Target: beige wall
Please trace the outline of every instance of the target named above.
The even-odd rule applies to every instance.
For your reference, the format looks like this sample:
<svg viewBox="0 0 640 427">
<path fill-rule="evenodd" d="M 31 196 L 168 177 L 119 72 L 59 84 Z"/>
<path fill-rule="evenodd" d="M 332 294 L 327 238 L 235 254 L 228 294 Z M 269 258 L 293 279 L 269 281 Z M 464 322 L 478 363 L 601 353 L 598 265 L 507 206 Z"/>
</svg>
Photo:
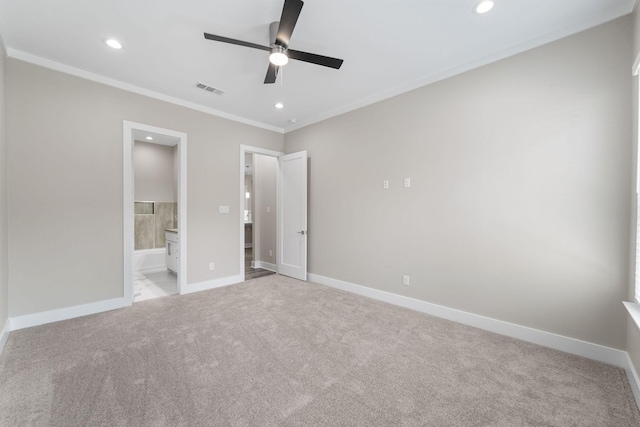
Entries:
<svg viewBox="0 0 640 427">
<path fill-rule="evenodd" d="M 310 161 L 309 270 L 313 273 L 616 348 L 625 348 L 627 317 L 621 303 L 628 295 L 630 200 L 632 140 L 630 59 L 632 20 L 626 17 L 562 40 L 285 135 L 285 151 L 309 150 Z M 400 284 L 403 273 L 412 277 L 409 288 Z M 411 189 L 402 188 L 402 179 L 411 177 Z M 383 191 L 382 180 L 390 180 L 390 188 Z"/>
<path fill-rule="evenodd" d="M 188 251 L 187 282 L 195 283 L 239 274 L 239 145 L 244 144 L 283 151 L 283 135 L 238 123 L 53 71 L 12 59 L 7 59 L 7 133 L 9 164 L 8 168 L 9 250 L 10 316 L 17 316 L 114 298 L 122 297 L 123 253 L 123 189 L 122 137 L 123 119 L 188 133 Z M 218 214 L 218 205 L 230 205 L 230 214 Z M 215 262 L 216 270 L 208 271 L 209 262 Z"/>
<path fill-rule="evenodd" d="M 7 216 L 7 148 L 5 130 L 6 123 L 5 102 L 5 53 L 0 40 L 0 332 L 4 326 L 8 318 L 8 239 Z"/>
<path fill-rule="evenodd" d="M 177 153 L 175 147 L 167 146 L 139 141 L 135 141 L 133 152 L 134 182 L 134 188 L 135 192 L 134 199 L 137 201 L 152 201 L 177 202 L 177 180 L 174 155 Z"/>
<path fill-rule="evenodd" d="M 257 238 L 259 245 L 254 257 L 254 261 L 260 261 L 272 264 L 276 264 L 276 199 L 277 169 L 278 163 L 277 158 L 263 155 L 253 154 L 254 170 L 254 190 L 255 194 L 254 211 L 254 231 L 259 234 Z M 271 249 L 271 256 L 269 252 Z"/>
</svg>

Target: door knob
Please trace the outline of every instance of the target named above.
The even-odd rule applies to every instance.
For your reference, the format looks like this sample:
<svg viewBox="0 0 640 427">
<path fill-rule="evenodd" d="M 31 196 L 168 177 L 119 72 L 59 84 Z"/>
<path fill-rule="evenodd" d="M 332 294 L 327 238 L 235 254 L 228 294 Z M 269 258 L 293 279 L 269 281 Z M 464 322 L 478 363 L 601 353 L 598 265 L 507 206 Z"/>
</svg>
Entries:
<svg viewBox="0 0 640 427">
<path fill-rule="evenodd" d="M 305 230 L 301 230 L 303 231 L 299 231 L 296 233 L 304 235 L 307 234 Z"/>
</svg>

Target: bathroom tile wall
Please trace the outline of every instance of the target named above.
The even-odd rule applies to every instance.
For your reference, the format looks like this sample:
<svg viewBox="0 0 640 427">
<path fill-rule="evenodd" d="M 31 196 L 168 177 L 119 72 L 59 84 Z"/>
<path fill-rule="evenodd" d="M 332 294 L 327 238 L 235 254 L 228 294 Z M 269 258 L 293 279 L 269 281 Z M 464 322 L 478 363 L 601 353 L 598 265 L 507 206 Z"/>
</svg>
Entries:
<svg viewBox="0 0 640 427">
<path fill-rule="evenodd" d="M 177 228 L 177 203 L 173 202 L 155 202 L 154 206 L 155 212 L 155 248 L 165 247 L 166 243 L 165 236 L 165 229 L 172 229 Z"/>
<path fill-rule="evenodd" d="M 154 214 L 134 214 L 134 232 L 135 230 L 134 247 L 135 250 L 146 249 L 150 249 L 154 248 Z"/>
<path fill-rule="evenodd" d="M 163 248 L 166 245 L 164 229 L 170 229 L 177 228 L 177 202 L 135 202 L 134 210 L 135 250 L 159 248 Z"/>
</svg>

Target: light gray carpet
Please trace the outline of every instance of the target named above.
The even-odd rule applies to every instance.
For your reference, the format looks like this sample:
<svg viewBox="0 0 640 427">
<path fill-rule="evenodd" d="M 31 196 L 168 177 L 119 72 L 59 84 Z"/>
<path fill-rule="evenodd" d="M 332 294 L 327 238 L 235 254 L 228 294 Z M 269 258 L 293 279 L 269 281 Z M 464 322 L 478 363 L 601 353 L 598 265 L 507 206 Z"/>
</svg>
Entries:
<svg viewBox="0 0 640 427">
<path fill-rule="evenodd" d="M 124 309 L 13 332 L 0 359 L 0 425 L 5 426 L 295 426 L 327 425 L 392 426 L 640 426 L 640 416 L 622 369 L 490 333 L 329 288 L 273 275 L 236 285 L 195 294 L 146 301 Z"/>
</svg>

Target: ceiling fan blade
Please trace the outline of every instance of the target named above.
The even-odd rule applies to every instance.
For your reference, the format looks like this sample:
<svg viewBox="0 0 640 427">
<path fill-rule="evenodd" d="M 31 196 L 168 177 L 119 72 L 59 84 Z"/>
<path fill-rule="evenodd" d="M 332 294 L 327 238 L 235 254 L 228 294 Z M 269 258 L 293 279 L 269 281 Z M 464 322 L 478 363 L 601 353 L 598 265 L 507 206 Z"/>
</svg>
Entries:
<svg viewBox="0 0 640 427">
<path fill-rule="evenodd" d="M 344 60 L 335 58 L 299 51 L 288 49 L 287 54 L 290 59 L 294 59 L 315 64 L 336 69 L 340 68 Z"/>
<path fill-rule="evenodd" d="M 266 84 L 270 84 L 275 83 L 279 69 L 279 67 L 271 63 L 269 63 L 269 65 L 266 76 L 264 82 Z"/>
<path fill-rule="evenodd" d="M 205 39 L 226 43 L 243 46 L 247 47 L 261 50 L 270 51 L 270 47 L 260 45 L 252 43 L 239 40 L 211 34 L 205 33 L 204 34 Z"/>
<path fill-rule="evenodd" d="M 276 43 L 286 48 L 289 44 L 290 38 L 292 34 L 304 3 L 302 0 L 285 0 L 276 37 Z"/>
</svg>

